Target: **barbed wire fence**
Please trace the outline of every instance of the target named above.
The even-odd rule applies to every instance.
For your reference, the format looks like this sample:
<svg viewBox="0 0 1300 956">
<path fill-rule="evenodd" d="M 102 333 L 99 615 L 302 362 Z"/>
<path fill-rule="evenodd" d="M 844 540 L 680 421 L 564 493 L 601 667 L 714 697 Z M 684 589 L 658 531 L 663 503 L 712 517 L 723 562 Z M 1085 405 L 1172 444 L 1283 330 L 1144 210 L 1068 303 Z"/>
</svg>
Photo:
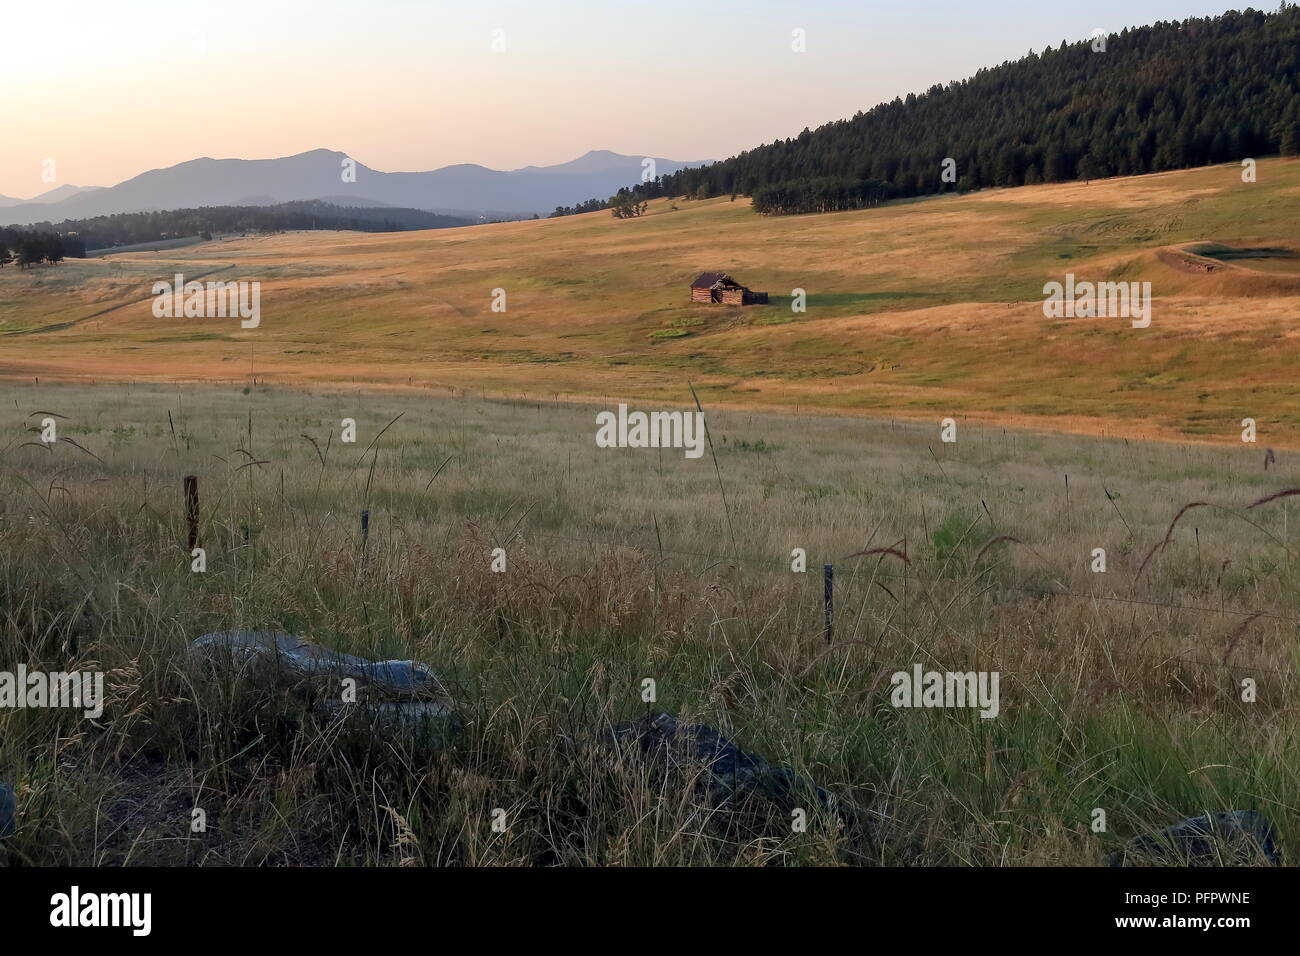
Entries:
<svg viewBox="0 0 1300 956">
<path fill-rule="evenodd" d="M 917 570 L 906 553 L 906 538 L 888 547 L 872 548 L 827 560 L 823 565 L 824 635 L 828 646 L 835 647 L 835 609 L 838 598 L 849 598 L 858 579 L 856 564 L 848 575 L 836 575 L 836 568 L 855 558 L 877 559 L 869 575 L 868 588 L 882 580 L 910 582 L 929 588 L 940 584 L 950 587 L 960 582 L 956 577 L 928 577 Z M 653 545 L 610 540 L 596 535 L 575 536 L 518 527 L 523 518 L 502 539 L 489 529 L 489 534 L 503 546 L 514 540 L 526 542 L 542 541 L 612 551 L 628 552 L 663 559 L 668 556 L 708 562 L 696 572 L 701 575 L 721 565 L 750 568 L 770 572 L 790 571 L 790 559 L 782 557 L 761 558 L 724 552 L 700 551 L 665 546 L 660 539 Z M 1022 593 L 1039 599 L 1054 598 L 1132 606 L 1219 617 L 1229 615 L 1244 619 L 1243 627 L 1261 618 L 1300 627 L 1300 619 L 1273 611 L 1250 608 L 1211 607 L 1087 590 L 1075 590 L 1061 585 L 1030 587 L 1001 580 L 990 580 L 987 587 Z M 1293 678 L 1295 672 L 1174 655 L 1160 655 L 1161 662 L 1175 662 L 1195 667 L 1240 673 L 1244 670 Z M 197 476 L 184 478 L 184 498 L 187 522 L 187 543 L 191 549 L 198 533 Z M 371 508 L 359 510 L 360 548 L 364 560 L 369 545 Z M 442 522 L 424 520 L 424 526 L 449 532 L 476 525 L 472 521 Z M 1105 648 L 1108 655 L 1129 660 L 1151 660 L 1113 647 Z M 901 560 L 904 569 L 901 573 L 881 567 L 885 559 Z M 982 548 L 979 555 L 999 540 L 995 537 Z M 816 563 L 804 556 L 807 567 L 816 567 Z M 973 577 L 976 569 L 973 564 L 968 573 Z M 991 563 L 984 571 L 995 568 Z"/>
</svg>

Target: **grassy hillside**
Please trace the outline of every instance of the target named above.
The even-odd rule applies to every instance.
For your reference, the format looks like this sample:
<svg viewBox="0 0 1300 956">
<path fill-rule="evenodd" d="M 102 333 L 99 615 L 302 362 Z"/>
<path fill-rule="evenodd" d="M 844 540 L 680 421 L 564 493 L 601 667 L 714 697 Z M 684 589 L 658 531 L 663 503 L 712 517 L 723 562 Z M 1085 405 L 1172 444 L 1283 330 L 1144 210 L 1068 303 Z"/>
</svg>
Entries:
<svg viewBox="0 0 1300 956">
<path fill-rule="evenodd" d="M 906 203 L 858 212 L 770 219 L 753 215 L 744 200 L 656 200 L 642 220 L 618 221 L 603 212 L 559 219 L 395 235 L 299 234 L 208 244 L 153 254 L 116 255 L 20 273 L 11 266 L 0 274 L 0 375 L 17 379 L 327 382 L 554 396 L 684 401 L 689 380 L 711 406 L 809 408 L 933 420 L 942 416 L 1088 432 L 1237 442 L 1242 417 L 1256 418 L 1264 444 L 1300 447 L 1300 344 L 1293 324 L 1300 308 L 1300 219 L 1300 160 L 1261 161 L 1256 184 L 1243 183 L 1236 165 L 1133 178 L 1028 187 Z M 230 319 L 154 319 L 149 285 L 178 271 L 191 278 L 262 281 L 261 328 L 243 331 Z M 1042 313 L 1042 286 L 1069 273 L 1086 280 L 1150 280 L 1155 301 L 1151 327 L 1134 330 L 1124 318 L 1047 320 Z M 705 270 L 724 270 L 773 297 L 770 306 L 739 309 L 689 304 L 687 283 Z M 792 313 L 789 296 L 796 287 L 807 292 L 807 312 Z M 507 312 L 491 311 L 496 287 L 507 293 Z"/>
<path fill-rule="evenodd" d="M 1229 11 L 1221 16 L 1165 21 L 1041 50 L 952 81 L 773 143 L 757 146 L 720 163 L 675 173 L 636 189 L 645 195 L 686 194 L 701 197 L 745 193 L 764 211 L 786 212 L 865 208 L 881 193 L 912 197 L 992 186 L 1016 186 L 1177 170 L 1242 160 L 1246 156 L 1300 154 L 1300 10 L 1285 2 L 1275 13 Z M 949 158 L 953 175 L 946 183 L 940 173 Z"/>
</svg>

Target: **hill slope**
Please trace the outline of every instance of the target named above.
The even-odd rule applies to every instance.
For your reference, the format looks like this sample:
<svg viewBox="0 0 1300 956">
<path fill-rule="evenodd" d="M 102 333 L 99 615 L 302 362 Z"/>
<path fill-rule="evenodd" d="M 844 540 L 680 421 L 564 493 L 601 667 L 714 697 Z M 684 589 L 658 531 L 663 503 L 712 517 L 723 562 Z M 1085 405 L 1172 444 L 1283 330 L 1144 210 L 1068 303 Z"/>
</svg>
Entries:
<svg viewBox="0 0 1300 956">
<path fill-rule="evenodd" d="M 688 380 L 708 403 L 1039 424 L 1068 430 L 1192 436 L 1235 443 L 1244 416 L 1259 420 L 1262 443 L 1300 445 L 1300 391 L 1293 372 L 1300 358 L 1300 277 L 1290 253 L 1300 250 L 1300 161 L 1262 161 L 1257 184 L 1244 184 L 1235 165 L 1100 182 L 1027 187 L 821 216 L 757 217 L 743 201 L 655 201 L 645 218 L 620 221 L 603 212 L 557 219 L 388 235 L 303 233 L 196 246 L 169 253 L 120 255 L 0 275 L 0 375 L 106 379 L 238 381 L 253 373 L 266 381 L 483 389 L 499 393 L 686 402 Z M 229 319 L 154 319 L 149 285 L 176 274 L 262 281 L 260 328 L 245 331 Z M 1155 298 L 1150 328 L 1134 329 L 1126 318 L 1048 320 L 1043 313 L 1043 286 L 1069 273 L 1083 280 L 1150 281 Z M 688 282 L 705 270 L 723 270 L 773 297 L 769 306 L 742 309 L 690 304 Z M 807 290 L 807 312 L 790 309 L 794 289 Z M 506 312 L 492 311 L 497 288 L 506 290 Z"/>
<path fill-rule="evenodd" d="M 975 76 L 877 106 L 866 113 L 751 150 L 724 162 L 667 176 L 660 189 L 653 184 L 642 192 L 710 196 L 760 193 L 765 187 L 826 178 L 884 184 L 902 196 L 1172 170 L 1274 154 L 1300 155 L 1300 7 L 1292 5 L 1270 15 L 1254 11 L 1133 28 L 1106 38 L 1104 49 L 1092 40 L 1046 48 L 1018 61 L 979 71 Z M 955 179 L 943 180 L 944 160 L 952 158 Z M 835 191 L 822 182 L 812 193 Z"/>
</svg>

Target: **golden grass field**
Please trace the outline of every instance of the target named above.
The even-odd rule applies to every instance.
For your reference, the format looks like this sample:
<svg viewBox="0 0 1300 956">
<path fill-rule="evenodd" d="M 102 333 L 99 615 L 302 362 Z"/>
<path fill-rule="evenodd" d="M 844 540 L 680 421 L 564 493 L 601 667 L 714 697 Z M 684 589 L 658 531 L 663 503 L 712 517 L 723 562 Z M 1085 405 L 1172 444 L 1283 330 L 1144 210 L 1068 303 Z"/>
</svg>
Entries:
<svg viewBox="0 0 1300 956">
<path fill-rule="evenodd" d="M 1267 472 L 1239 447 L 1153 443 L 961 426 L 956 444 L 939 445 L 930 425 L 706 408 L 714 452 L 692 461 L 677 450 L 601 449 L 593 442 L 596 408 L 542 402 L 263 386 L 69 385 L 8 383 L 0 413 L 0 660 L 35 668 L 104 670 L 108 702 L 99 721 L 60 710 L 0 710 L 0 776 L 16 787 L 21 828 L 5 846 L 17 862 L 95 864 L 720 864 L 1095 865 L 1129 838 L 1211 810 L 1254 809 L 1272 819 L 1285 852 L 1300 833 L 1296 716 L 1297 533 L 1289 532 L 1290 497 L 1247 506 L 1288 487 L 1287 458 Z M 310 695 L 198 670 L 185 650 L 198 634 L 228 628 L 279 628 L 372 659 L 412 658 L 430 663 L 460 703 L 463 728 L 445 748 L 317 720 Z M 707 723 L 838 795 L 850 827 L 815 812 L 802 833 L 778 805 L 741 818 L 700 805 L 691 792 L 592 748 L 602 728 L 650 711 Z M 969 709 L 895 710 L 887 677 L 914 666 L 1001 673 L 1000 714 L 986 721 Z M 191 572 L 180 491 L 184 474 L 200 475 L 205 573 Z M 834 645 L 823 636 L 821 564 L 836 565 Z M 57 413 L 60 441 L 43 446 L 25 429 Z M 357 420 L 357 444 L 340 444 L 340 423 Z M 794 547 L 807 549 L 808 572 L 791 571 Z M 207 832 L 190 831 L 192 808 L 208 813 Z M 363 553 L 358 513 L 370 509 L 370 536 Z M 491 571 L 491 548 L 506 549 L 507 570 Z M 1107 550 L 1106 573 L 1092 571 L 1093 548 Z M 504 834 L 490 829 L 496 808 L 510 821 Z M 645 678 L 658 683 L 653 705 L 641 698 Z"/>
<path fill-rule="evenodd" d="M 618 221 L 605 212 L 560 219 L 399 234 L 305 233 L 218 242 L 158 253 L 135 253 L 0 274 L 0 377 L 31 380 L 257 382 L 478 391 L 485 394 L 688 401 L 688 380 L 711 407 L 800 408 L 935 421 L 941 417 L 1092 433 L 1234 442 L 1244 417 L 1256 418 L 1264 445 L 1300 447 L 1300 345 L 1294 323 L 1300 304 L 1300 258 L 1224 258 L 1208 273 L 1186 268 L 1184 249 L 1208 242 L 1236 249 L 1300 249 L 1300 160 L 1264 160 L 1255 183 L 1243 183 L 1239 166 L 1226 166 L 1131 178 L 989 191 L 838 214 L 773 218 L 754 216 L 745 200 L 656 200 L 642 220 Z M 231 319 L 154 319 L 149 285 L 177 272 L 189 278 L 262 281 L 262 326 L 245 332 Z M 1043 285 L 1068 273 L 1090 280 L 1150 280 L 1155 298 L 1151 328 L 1134 330 L 1124 318 L 1046 320 L 1041 311 Z M 770 306 L 739 309 L 689 304 L 688 281 L 705 270 L 723 270 L 773 297 Z M 793 314 L 788 296 L 797 287 L 807 292 L 807 312 Z M 491 311 L 495 288 L 507 291 L 507 312 Z"/>
</svg>

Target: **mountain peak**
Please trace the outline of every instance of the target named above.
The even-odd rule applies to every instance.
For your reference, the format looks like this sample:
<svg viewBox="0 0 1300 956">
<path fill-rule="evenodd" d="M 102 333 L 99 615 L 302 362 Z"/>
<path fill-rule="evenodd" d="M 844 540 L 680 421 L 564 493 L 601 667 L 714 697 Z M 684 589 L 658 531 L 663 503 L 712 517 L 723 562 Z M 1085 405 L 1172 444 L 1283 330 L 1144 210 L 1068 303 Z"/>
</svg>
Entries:
<svg viewBox="0 0 1300 956">
<path fill-rule="evenodd" d="M 283 158 L 294 159 L 309 157 L 319 157 L 330 156 L 344 158 L 350 157 L 351 154 L 327 148 L 318 148 Z"/>
</svg>

